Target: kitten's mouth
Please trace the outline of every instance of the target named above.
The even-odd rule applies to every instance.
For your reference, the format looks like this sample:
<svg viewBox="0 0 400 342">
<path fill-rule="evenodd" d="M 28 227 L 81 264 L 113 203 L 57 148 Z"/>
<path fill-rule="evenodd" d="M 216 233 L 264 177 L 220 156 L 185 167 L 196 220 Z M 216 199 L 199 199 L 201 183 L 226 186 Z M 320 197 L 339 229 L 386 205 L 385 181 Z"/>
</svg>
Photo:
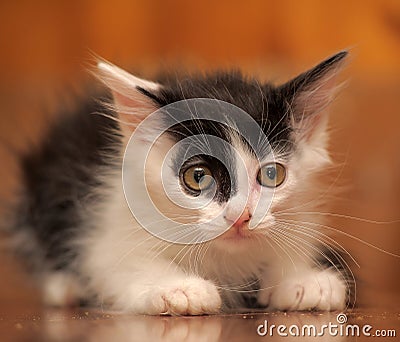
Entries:
<svg viewBox="0 0 400 342">
<path fill-rule="evenodd" d="M 232 226 L 223 234 L 219 237 L 223 240 L 235 241 L 239 241 L 251 239 L 254 237 L 254 233 L 249 230 L 247 226 Z"/>
</svg>

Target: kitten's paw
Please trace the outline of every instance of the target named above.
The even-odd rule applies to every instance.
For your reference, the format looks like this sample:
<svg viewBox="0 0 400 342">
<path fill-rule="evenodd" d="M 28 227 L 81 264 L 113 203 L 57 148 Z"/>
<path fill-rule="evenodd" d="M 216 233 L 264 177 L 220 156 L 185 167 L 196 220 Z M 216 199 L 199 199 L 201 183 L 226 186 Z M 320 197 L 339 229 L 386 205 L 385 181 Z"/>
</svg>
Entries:
<svg viewBox="0 0 400 342">
<path fill-rule="evenodd" d="M 285 280 L 275 288 L 269 291 L 260 294 L 258 299 L 261 304 L 268 305 L 269 308 L 276 310 L 292 311 L 317 310 L 326 311 L 341 310 L 345 308 L 346 300 L 346 285 L 343 279 L 341 279 L 337 273 L 330 270 L 322 271 L 311 271 L 301 275 L 293 276 Z"/>
<path fill-rule="evenodd" d="M 148 309 L 149 309 L 148 313 L 153 314 L 191 315 L 211 314 L 219 312 L 221 305 L 221 298 L 215 285 L 210 282 L 200 278 L 193 278 L 195 277 L 177 281 L 171 284 L 154 289 L 148 293 Z"/>
<path fill-rule="evenodd" d="M 69 306 L 77 305 L 79 301 L 81 290 L 77 280 L 74 276 L 66 272 L 60 272 L 56 272 L 47 274 L 43 279 L 43 284 L 42 288 L 43 296 L 43 300 L 46 305 L 58 307 Z"/>
</svg>

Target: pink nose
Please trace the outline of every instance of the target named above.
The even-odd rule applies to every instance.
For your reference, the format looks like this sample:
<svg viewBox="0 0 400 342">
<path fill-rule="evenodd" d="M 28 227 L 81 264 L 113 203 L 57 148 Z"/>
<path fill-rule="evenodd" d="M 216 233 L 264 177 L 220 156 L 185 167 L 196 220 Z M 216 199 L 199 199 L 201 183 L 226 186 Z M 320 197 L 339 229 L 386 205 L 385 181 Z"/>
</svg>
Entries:
<svg viewBox="0 0 400 342">
<path fill-rule="evenodd" d="M 236 227 L 240 227 L 244 225 L 245 223 L 249 222 L 251 218 L 251 214 L 248 208 L 245 208 L 243 212 L 240 216 L 240 217 L 235 220 L 235 221 L 230 219 L 229 217 L 225 216 L 225 219 L 228 221 L 233 222 L 233 226 Z"/>
</svg>

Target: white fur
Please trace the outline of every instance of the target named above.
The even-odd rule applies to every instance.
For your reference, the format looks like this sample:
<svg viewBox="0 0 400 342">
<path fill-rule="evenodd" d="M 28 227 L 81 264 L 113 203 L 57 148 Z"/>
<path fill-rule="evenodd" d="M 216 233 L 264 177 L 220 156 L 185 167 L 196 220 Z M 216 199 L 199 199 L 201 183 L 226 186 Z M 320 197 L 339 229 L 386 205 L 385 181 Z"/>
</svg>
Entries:
<svg viewBox="0 0 400 342">
<path fill-rule="evenodd" d="M 43 280 L 43 298 L 44 302 L 48 305 L 57 306 L 57 307 L 74 305 L 78 304 L 78 299 L 85 294 L 81 291 L 79 283 L 75 277 L 70 274 L 63 272 L 56 272 L 47 275 Z"/>
<path fill-rule="evenodd" d="M 161 190 L 164 186 L 168 193 L 175 194 L 178 202 L 202 201 L 183 195 L 172 172 L 161 179 L 162 159 L 169 147 L 168 142 L 157 145 L 150 163 L 151 171 L 147 172 L 150 192 L 163 211 L 176 213 L 177 218 L 190 214 L 190 222 L 203 222 L 223 212 L 208 228 L 222 235 L 211 241 L 196 245 L 181 245 L 168 243 L 157 238 L 142 228 L 129 211 L 122 188 L 120 171 L 107 176 L 109 187 L 103 191 L 108 198 L 107 202 L 99 204 L 92 216 L 87 221 L 87 236 L 75 242 L 83 251 L 77 265 L 81 274 L 86 274 L 88 281 L 80 285 L 84 287 L 84 296 L 96 296 L 98 305 L 117 310 L 142 314 L 188 314 L 193 315 L 218 312 L 228 307 L 238 305 L 237 294 L 251 287 L 251 283 L 256 278 L 260 280 L 259 301 L 272 310 L 339 310 L 345 307 L 346 284 L 335 271 L 318 268 L 312 259 L 319 254 L 309 246 L 315 244 L 314 234 L 306 235 L 293 231 L 293 241 L 303 241 L 297 249 L 289 244 L 276 237 L 279 232 L 279 213 L 300 205 L 314 206 L 316 201 L 313 184 L 313 176 L 330 161 L 326 149 L 326 120 L 322 119 L 312 135 L 308 135 L 308 140 L 299 138 L 297 153 L 288 161 L 278 154 L 263 161 L 256 161 L 233 135 L 232 140 L 241 162 L 237 170 L 239 185 L 238 194 L 222 207 L 213 201 L 204 208 L 187 212 L 177 209 L 177 205 L 167 200 Z M 136 96 L 132 87 L 140 86 L 155 89 L 157 85 L 136 78 L 111 65 L 100 63 L 99 67 L 106 83 L 114 90 L 131 98 Z M 270 189 L 263 188 L 255 181 L 259 165 L 275 160 L 287 166 L 287 179 L 272 195 Z M 239 240 L 228 238 L 231 231 L 225 232 L 246 206 L 253 214 L 253 220 L 259 224 L 247 233 L 249 238 Z M 58 303 L 63 284 L 58 282 L 60 289 L 55 289 L 57 282 L 53 282 L 49 287 L 47 298 Z M 140 163 L 135 163 L 136 155 L 128 155 L 133 181 L 143 182 L 141 178 L 136 179 L 134 174 L 139 174 Z M 268 208 L 257 206 L 258 201 L 268 203 L 273 194 L 272 205 Z M 291 220 L 306 221 L 305 217 L 300 214 L 296 216 L 289 216 Z M 166 222 L 153 222 L 162 228 Z M 142 207 L 144 214 L 148 208 Z"/>
<path fill-rule="evenodd" d="M 119 90 L 124 89 L 128 91 L 132 91 L 137 87 L 150 90 L 156 90 L 160 87 L 158 84 L 150 81 L 139 78 L 110 63 L 103 62 L 99 62 L 97 66 L 98 66 L 99 77 L 113 90 Z"/>
<path fill-rule="evenodd" d="M 258 297 L 259 303 L 268 306 L 270 309 L 291 311 L 296 310 L 342 310 L 346 299 L 346 287 L 344 282 L 338 278 L 336 273 L 328 269 L 323 271 L 306 268 L 293 273 L 292 275 L 284 279 L 274 288 L 268 289 L 260 292 Z"/>
</svg>

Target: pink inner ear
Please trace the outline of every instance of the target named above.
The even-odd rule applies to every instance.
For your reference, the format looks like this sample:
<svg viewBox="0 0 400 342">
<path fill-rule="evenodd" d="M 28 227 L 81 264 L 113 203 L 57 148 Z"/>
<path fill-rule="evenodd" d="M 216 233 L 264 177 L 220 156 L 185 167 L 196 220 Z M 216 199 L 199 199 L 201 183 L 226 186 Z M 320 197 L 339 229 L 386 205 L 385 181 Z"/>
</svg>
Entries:
<svg viewBox="0 0 400 342">
<path fill-rule="evenodd" d="M 145 95 L 134 89 L 135 90 L 129 91 L 129 95 L 124 95 L 115 91 L 113 93 L 115 108 L 122 122 L 123 130 L 126 126 L 131 131 L 143 120 L 149 115 L 158 109 L 151 99 Z M 125 122 L 133 125 L 132 126 L 124 125 L 123 124 Z"/>
<path fill-rule="evenodd" d="M 307 117 L 320 113 L 330 104 L 334 97 L 340 87 L 336 81 L 337 78 L 335 74 L 329 74 L 320 80 L 311 85 L 310 88 L 304 90 L 300 92 L 295 100 L 295 107 L 299 113 L 296 115 Z"/>
<path fill-rule="evenodd" d="M 310 139 L 313 134 L 324 120 L 322 120 L 326 113 L 328 107 L 334 98 L 342 84 L 336 84 L 336 74 L 329 74 L 317 82 L 309 89 L 303 91 L 298 94 L 294 104 L 295 118 L 294 126 L 301 132 L 301 138 Z"/>
<path fill-rule="evenodd" d="M 112 64 L 100 61 L 98 64 L 98 69 L 97 76 L 112 92 L 114 100 L 114 109 L 118 114 L 121 124 L 121 128 L 125 131 L 133 131 L 138 124 L 158 108 L 151 98 L 139 91 L 138 87 L 151 91 L 156 91 L 160 88 L 159 84 L 155 83 L 136 77 Z"/>
</svg>

